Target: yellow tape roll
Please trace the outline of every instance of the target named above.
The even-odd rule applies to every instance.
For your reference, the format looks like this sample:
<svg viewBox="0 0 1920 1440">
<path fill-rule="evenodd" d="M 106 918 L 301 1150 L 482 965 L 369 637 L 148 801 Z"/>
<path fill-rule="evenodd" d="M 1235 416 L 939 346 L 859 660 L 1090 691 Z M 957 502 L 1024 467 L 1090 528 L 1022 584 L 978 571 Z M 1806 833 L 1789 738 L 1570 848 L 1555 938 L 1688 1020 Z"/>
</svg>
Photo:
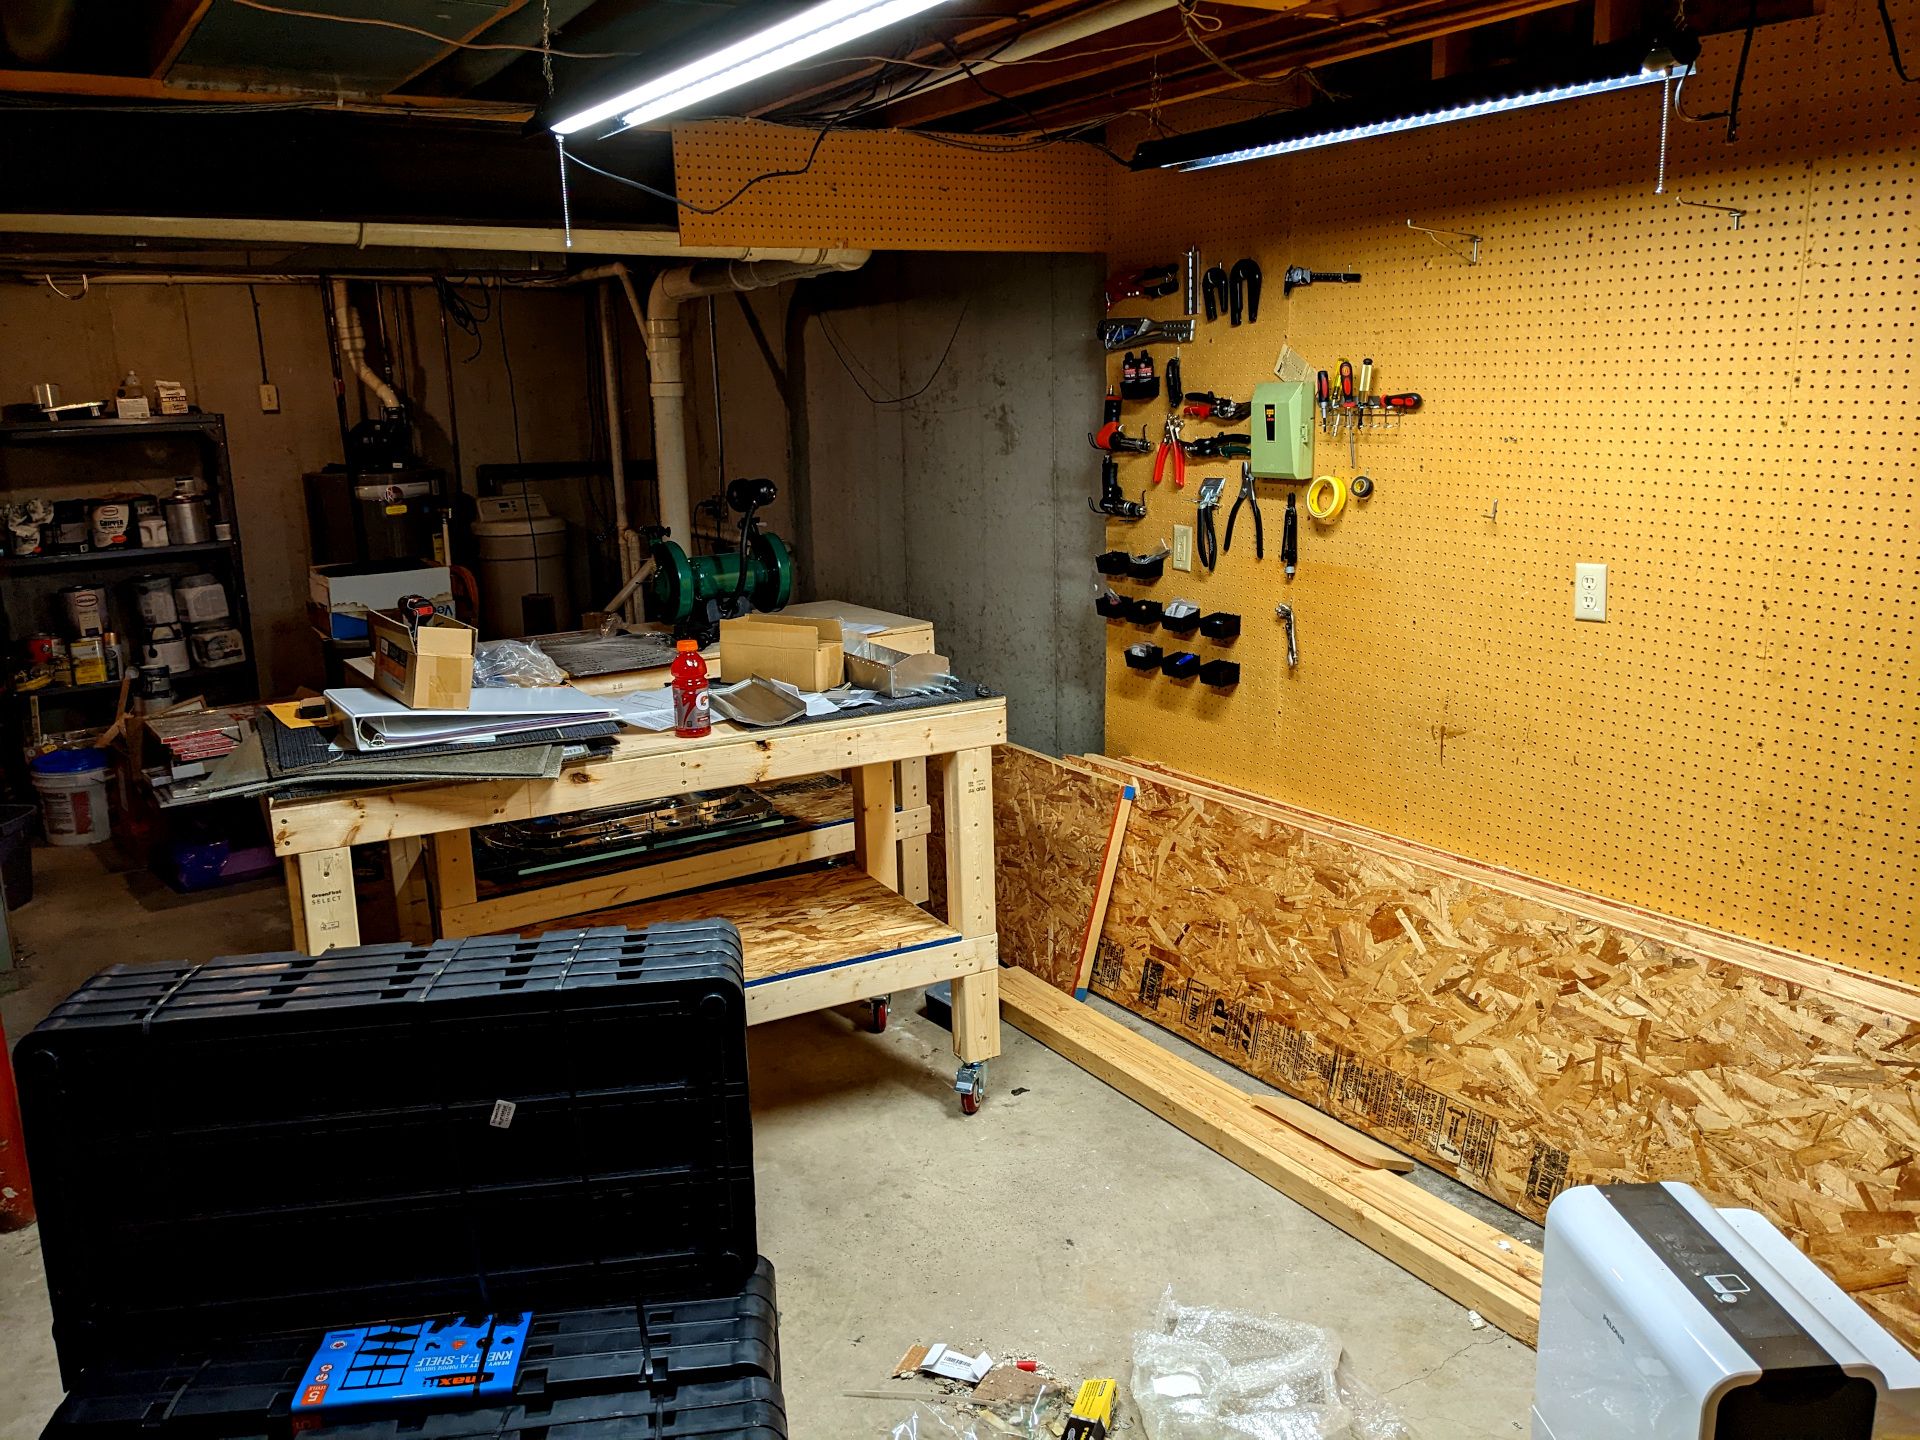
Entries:
<svg viewBox="0 0 1920 1440">
<path fill-rule="evenodd" d="M 1310 516 L 1315 520 L 1323 522 L 1332 520 L 1340 514 L 1347 500 L 1348 488 L 1344 480 L 1334 475 L 1321 475 L 1311 482 L 1306 493 L 1306 507 Z"/>
</svg>

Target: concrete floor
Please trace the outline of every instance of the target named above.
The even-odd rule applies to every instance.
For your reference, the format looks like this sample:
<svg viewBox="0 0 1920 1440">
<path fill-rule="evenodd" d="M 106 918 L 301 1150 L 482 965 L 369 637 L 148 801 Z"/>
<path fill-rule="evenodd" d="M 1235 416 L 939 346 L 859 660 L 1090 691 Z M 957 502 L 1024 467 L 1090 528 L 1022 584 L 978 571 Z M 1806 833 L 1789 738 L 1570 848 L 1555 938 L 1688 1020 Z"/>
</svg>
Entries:
<svg viewBox="0 0 1920 1440">
<path fill-rule="evenodd" d="M 908 1406 L 847 1393 L 913 1388 L 886 1378 L 909 1343 L 942 1339 L 1004 1355 L 1036 1355 L 1062 1376 L 1127 1375 L 1131 1332 L 1148 1321 L 1167 1286 L 1185 1303 L 1237 1306 L 1326 1324 L 1344 1336 L 1352 1375 L 1390 1398 L 1422 1440 L 1525 1435 L 1533 1352 L 1491 1329 L 1472 1330 L 1462 1308 L 1008 1026 L 983 1113 L 963 1119 L 954 1102 L 949 1038 L 899 995 L 889 1033 L 871 1037 L 835 1011 L 756 1028 L 752 1053 L 761 1246 L 778 1269 L 790 1433 L 802 1440 L 886 1436 Z M 0 1017 L 18 1038 L 84 977 L 105 965 L 285 948 L 290 938 L 279 885 L 260 882 L 189 900 L 143 876 L 111 874 L 97 852 L 36 850 L 36 898 L 11 917 L 26 956 L 18 971 L 0 976 Z M 36 1437 L 59 1397 L 36 1231 L 0 1238 L 0 1440 Z"/>
</svg>

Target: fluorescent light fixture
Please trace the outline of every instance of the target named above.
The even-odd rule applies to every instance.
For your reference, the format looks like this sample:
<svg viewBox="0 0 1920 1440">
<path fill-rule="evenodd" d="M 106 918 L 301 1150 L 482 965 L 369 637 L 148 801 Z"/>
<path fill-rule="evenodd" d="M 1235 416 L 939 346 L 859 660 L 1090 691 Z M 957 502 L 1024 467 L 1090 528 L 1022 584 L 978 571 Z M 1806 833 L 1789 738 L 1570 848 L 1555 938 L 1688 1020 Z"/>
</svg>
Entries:
<svg viewBox="0 0 1920 1440">
<path fill-rule="evenodd" d="M 1140 145 L 1131 165 L 1136 169 L 1163 168 L 1192 171 L 1239 163 L 1661 82 L 1669 74 L 1664 63 L 1648 65 L 1649 43 L 1640 39 L 1591 48 L 1572 60 L 1545 65 L 1513 66 L 1485 75 L 1450 77 L 1387 101 L 1349 101 L 1310 106 L 1281 115 Z M 1662 51 L 1663 62 L 1674 58 Z"/>
<path fill-rule="evenodd" d="M 822 0 L 790 18 L 713 53 L 552 123 L 549 129 L 563 137 L 617 116 L 629 128 L 672 114 L 935 7 L 947 0 Z"/>
</svg>

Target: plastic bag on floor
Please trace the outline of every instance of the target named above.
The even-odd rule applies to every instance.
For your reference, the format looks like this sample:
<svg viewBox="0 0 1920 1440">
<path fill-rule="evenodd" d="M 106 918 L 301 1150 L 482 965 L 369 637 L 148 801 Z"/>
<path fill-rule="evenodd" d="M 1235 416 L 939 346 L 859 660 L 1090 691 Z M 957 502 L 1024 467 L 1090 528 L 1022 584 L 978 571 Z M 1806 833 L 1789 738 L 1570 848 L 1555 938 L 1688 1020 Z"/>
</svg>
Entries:
<svg viewBox="0 0 1920 1440">
<path fill-rule="evenodd" d="M 1057 1409 L 1064 1418 L 1065 1407 L 1059 1400 L 1060 1393 L 1050 1385 L 1030 1404 L 978 1407 L 967 1404 L 962 1395 L 956 1394 L 952 1405 L 917 1401 L 908 1415 L 888 1432 L 889 1440 L 1052 1440 L 1053 1433 L 1044 1417 Z"/>
<path fill-rule="evenodd" d="M 1311 1324 L 1244 1312 L 1177 1305 L 1169 1289 L 1162 1301 L 1159 1327 L 1135 1335 L 1131 1389 L 1149 1440 L 1413 1440 L 1413 1434 L 1386 1403 L 1340 1373 L 1341 1341 L 1335 1332 Z"/>
</svg>

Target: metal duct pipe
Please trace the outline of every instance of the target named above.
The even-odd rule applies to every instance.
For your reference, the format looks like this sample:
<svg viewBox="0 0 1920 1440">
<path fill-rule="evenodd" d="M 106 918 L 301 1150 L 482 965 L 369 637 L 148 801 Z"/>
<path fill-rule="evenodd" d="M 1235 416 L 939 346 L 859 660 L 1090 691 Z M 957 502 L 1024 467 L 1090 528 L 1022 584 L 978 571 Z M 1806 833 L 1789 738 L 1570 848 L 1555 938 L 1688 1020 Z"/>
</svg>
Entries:
<svg viewBox="0 0 1920 1440">
<path fill-rule="evenodd" d="M 348 296 L 347 281 L 336 276 L 329 281 L 337 324 L 339 345 L 343 361 L 356 375 L 367 389 L 377 396 L 384 408 L 400 409 L 400 400 L 393 388 L 374 372 L 365 357 L 365 336 L 359 316 Z"/>
</svg>

